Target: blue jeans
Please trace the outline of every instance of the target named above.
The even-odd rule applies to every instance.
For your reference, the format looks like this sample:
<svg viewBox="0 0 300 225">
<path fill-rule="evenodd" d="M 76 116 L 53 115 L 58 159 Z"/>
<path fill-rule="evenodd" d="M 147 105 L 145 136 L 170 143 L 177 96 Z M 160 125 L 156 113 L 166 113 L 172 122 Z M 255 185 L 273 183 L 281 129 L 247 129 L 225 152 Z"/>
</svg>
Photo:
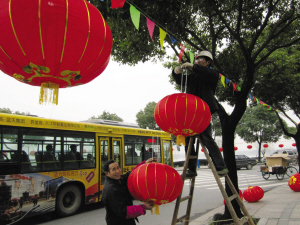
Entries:
<svg viewBox="0 0 300 225">
<path fill-rule="evenodd" d="M 218 146 L 217 145 L 212 137 L 211 133 L 211 124 L 209 124 L 209 126 L 200 134 L 200 138 L 202 142 L 206 147 L 208 150 L 210 156 L 215 166 L 217 171 L 224 169 L 226 166 Z M 197 163 L 197 159 L 190 159 L 188 165 L 189 170 L 194 171 L 196 171 Z M 186 141 L 185 152 L 187 153 L 190 137 L 186 137 L 185 140 Z M 193 143 L 191 151 L 191 155 L 196 155 L 195 146 L 194 148 L 195 138 Z M 201 146 L 200 144 L 199 149 Z"/>
</svg>

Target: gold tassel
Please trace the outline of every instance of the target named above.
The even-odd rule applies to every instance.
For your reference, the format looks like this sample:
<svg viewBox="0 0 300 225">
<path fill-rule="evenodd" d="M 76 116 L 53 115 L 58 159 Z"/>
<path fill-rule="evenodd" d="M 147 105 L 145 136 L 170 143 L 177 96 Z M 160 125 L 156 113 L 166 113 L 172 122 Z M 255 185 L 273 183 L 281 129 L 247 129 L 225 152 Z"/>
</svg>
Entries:
<svg viewBox="0 0 300 225">
<path fill-rule="evenodd" d="M 185 137 L 181 135 L 178 135 L 176 139 L 176 143 L 177 145 L 181 145 L 185 146 Z"/>
<path fill-rule="evenodd" d="M 49 82 L 44 82 L 41 84 L 39 100 L 39 104 L 47 103 L 58 104 L 58 97 L 59 85 L 55 83 Z"/>
<path fill-rule="evenodd" d="M 159 205 L 155 204 L 154 205 L 154 211 L 155 215 L 160 215 L 159 209 Z M 151 213 L 153 216 L 153 209 L 151 209 Z"/>
</svg>

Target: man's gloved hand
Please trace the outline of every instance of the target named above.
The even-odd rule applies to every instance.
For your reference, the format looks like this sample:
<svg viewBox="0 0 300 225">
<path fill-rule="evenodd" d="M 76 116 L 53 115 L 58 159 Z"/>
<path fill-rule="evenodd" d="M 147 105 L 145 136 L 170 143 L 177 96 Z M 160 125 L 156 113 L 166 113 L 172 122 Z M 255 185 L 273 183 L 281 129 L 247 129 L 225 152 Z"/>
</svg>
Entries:
<svg viewBox="0 0 300 225">
<path fill-rule="evenodd" d="M 180 66 L 176 66 L 178 67 L 175 67 L 174 71 L 177 75 L 178 74 L 182 73 L 182 68 Z"/>
<path fill-rule="evenodd" d="M 193 68 L 193 64 L 191 63 L 186 62 L 186 64 L 185 62 L 182 66 L 182 69 L 187 69 L 192 70 Z"/>
</svg>

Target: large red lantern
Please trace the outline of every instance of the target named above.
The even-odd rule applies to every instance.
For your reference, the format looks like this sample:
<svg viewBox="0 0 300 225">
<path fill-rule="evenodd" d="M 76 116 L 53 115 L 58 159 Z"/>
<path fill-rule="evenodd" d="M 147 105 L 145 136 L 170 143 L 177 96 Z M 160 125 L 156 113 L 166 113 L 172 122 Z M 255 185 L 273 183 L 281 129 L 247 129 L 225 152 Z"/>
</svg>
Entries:
<svg viewBox="0 0 300 225">
<path fill-rule="evenodd" d="M 292 143 L 292 146 L 295 147 L 296 147 L 296 143 Z"/>
<path fill-rule="evenodd" d="M 247 147 L 248 149 L 252 149 L 252 145 L 248 145 Z"/>
<path fill-rule="evenodd" d="M 128 179 L 128 187 L 131 194 L 136 200 L 145 201 L 153 201 L 155 205 L 155 213 L 159 215 L 158 205 L 169 203 L 175 200 L 180 194 L 182 190 L 183 184 L 182 178 L 177 171 L 173 168 L 165 164 L 157 163 L 148 163 L 140 166 L 132 171 Z"/>
<path fill-rule="evenodd" d="M 280 149 L 281 148 L 285 146 L 283 144 L 279 144 Z"/>
<path fill-rule="evenodd" d="M 294 192 L 299 192 L 300 190 L 300 174 L 298 173 L 293 175 L 289 178 L 289 182 L 288 184 L 291 190 L 296 191 Z"/>
<path fill-rule="evenodd" d="M 263 198 L 264 194 L 264 190 L 261 187 L 257 186 L 249 186 L 248 188 L 244 190 L 243 195 L 244 199 L 249 202 L 256 202 Z"/>
<path fill-rule="evenodd" d="M 155 108 L 154 117 L 157 124 L 161 129 L 174 135 L 177 136 L 177 144 L 184 143 L 184 137 L 191 136 L 198 134 L 202 132 L 207 128 L 210 123 L 211 119 L 211 114 L 208 104 L 198 97 L 191 94 L 181 93 L 177 93 L 165 97 L 157 103 Z"/>
<path fill-rule="evenodd" d="M 57 104 L 58 88 L 63 88 L 81 85 L 89 82 L 102 73 L 108 64 L 112 47 L 112 34 L 107 24 L 98 9 L 87 1 L 83 0 L 74 0 L 70 1 L 60 0 L 43 1 L 35 0 L 24 0 L 20 1 L 0 0 L 1 9 L 0 18 L 0 70 L 10 76 L 24 83 L 36 86 L 41 86 L 40 103 L 47 102 L 51 102 Z M 52 99 L 48 98 L 52 95 Z"/>
<path fill-rule="evenodd" d="M 268 148 L 270 146 L 268 144 L 264 144 L 263 146 L 264 148 Z"/>
</svg>

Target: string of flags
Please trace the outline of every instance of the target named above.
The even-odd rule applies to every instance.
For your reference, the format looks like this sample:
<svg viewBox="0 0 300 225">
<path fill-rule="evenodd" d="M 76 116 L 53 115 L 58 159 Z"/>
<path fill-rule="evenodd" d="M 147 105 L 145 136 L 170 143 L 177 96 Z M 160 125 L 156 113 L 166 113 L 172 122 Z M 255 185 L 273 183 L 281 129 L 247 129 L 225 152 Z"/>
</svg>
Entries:
<svg viewBox="0 0 300 225">
<path fill-rule="evenodd" d="M 170 39 L 173 44 L 177 42 L 177 40 L 172 36 L 163 29 L 163 28 L 149 18 L 148 17 L 145 13 L 138 9 L 126 0 L 111 0 L 111 8 L 114 9 L 118 8 L 122 8 L 126 1 L 130 6 L 130 13 L 131 19 L 136 29 L 139 30 L 140 18 L 141 14 L 145 16 L 150 37 L 153 43 L 153 34 L 155 26 L 159 27 L 160 38 L 160 42 L 161 50 L 163 50 L 163 44 L 166 37 L 168 35 Z M 233 88 L 233 96 L 235 91 L 241 91 L 241 88 L 229 79 L 220 73 L 219 74 L 219 78 L 224 87 L 231 84 Z M 254 96 L 252 94 L 248 93 L 250 99 L 255 102 L 262 105 L 267 107 L 267 110 L 274 110 L 284 117 L 286 117 L 286 115 L 281 112 L 270 105 L 267 104 L 260 100 Z M 180 51 L 178 57 L 179 58 L 178 63 L 180 63 L 183 55 L 186 49 L 186 47 L 182 44 L 180 44 Z M 190 61 L 193 65 L 195 57 L 193 52 L 189 51 L 189 55 Z M 296 121 L 295 123 L 291 118 L 287 118 L 292 122 L 297 125 Z"/>
</svg>

